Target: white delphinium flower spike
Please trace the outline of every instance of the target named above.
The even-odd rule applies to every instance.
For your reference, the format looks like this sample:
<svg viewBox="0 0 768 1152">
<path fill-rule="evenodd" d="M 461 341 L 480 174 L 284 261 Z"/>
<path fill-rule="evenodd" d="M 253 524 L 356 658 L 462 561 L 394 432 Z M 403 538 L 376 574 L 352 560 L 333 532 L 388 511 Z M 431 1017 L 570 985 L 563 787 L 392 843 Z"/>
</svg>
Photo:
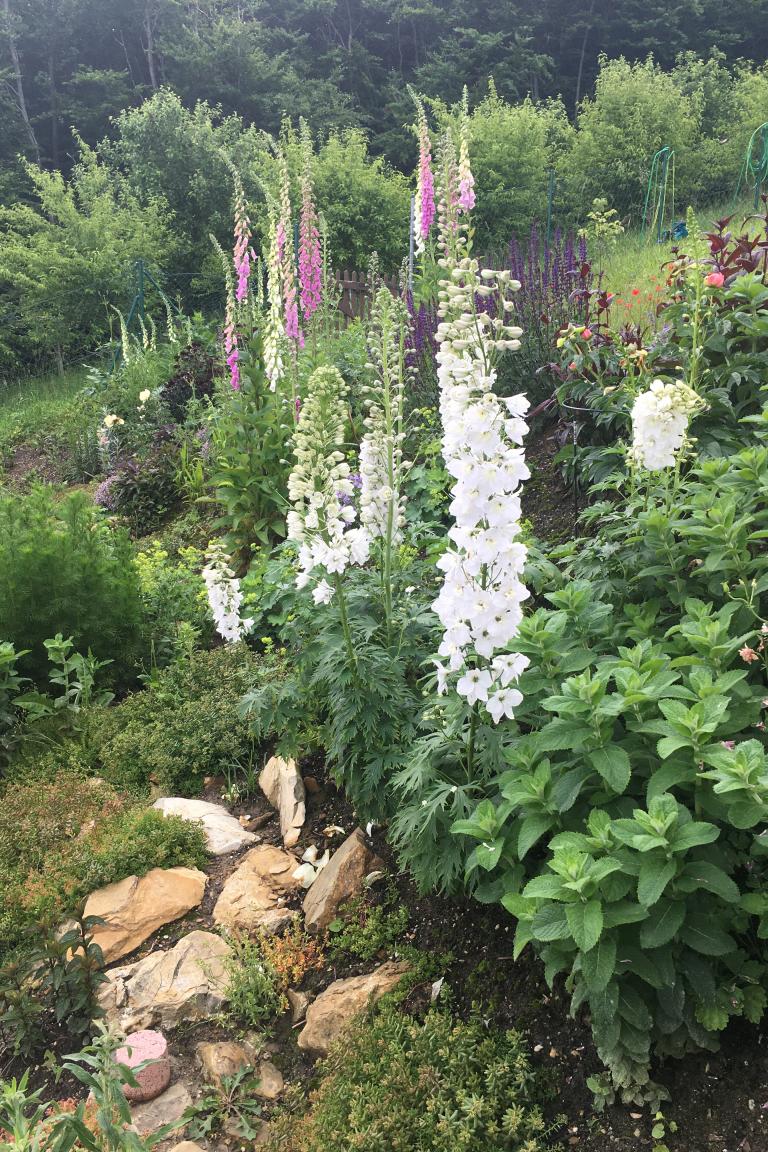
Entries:
<svg viewBox="0 0 768 1152">
<path fill-rule="evenodd" d="M 631 413 L 633 433 L 631 456 L 635 463 L 651 471 L 655 471 L 673 467 L 684 441 L 691 415 L 704 408 L 704 402 L 692 389 L 682 382 L 669 383 L 655 378 L 647 390 L 636 397 Z"/>
<path fill-rule="evenodd" d="M 441 264 L 445 271 L 440 284 L 438 374 L 442 428 L 442 451 L 446 467 L 453 480 L 450 509 L 455 524 L 448 532 L 451 544 L 438 563 L 445 580 L 433 608 L 445 629 L 436 664 L 440 693 L 453 684 L 470 705 L 483 704 L 494 722 L 511 715 L 523 696 L 511 685 L 529 663 L 524 655 L 507 653 L 518 634 L 527 590 L 521 580 L 526 560 L 526 547 L 517 540 L 520 530 L 520 486 L 529 475 L 521 445 L 528 428 L 523 418 L 529 403 L 523 394 L 502 399 L 494 394 L 497 359 L 502 352 L 519 348 L 521 329 L 506 322 L 511 308 L 510 294 L 521 286 L 507 272 L 484 269 L 468 253 L 466 224 L 458 209 L 456 150 L 448 137 L 442 148 L 442 178 L 439 208 Z M 485 300 L 495 297 L 495 310 L 485 311 Z"/>
<path fill-rule="evenodd" d="M 209 604 L 216 628 L 224 640 L 231 643 L 241 640 L 253 627 L 254 619 L 241 619 L 240 610 L 243 599 L 239 581 L 230 567 L 230 558 L 219 543 L 211 543 L 206 554 L 208 562 L 202 573 L 207 592 Z"/>
</svg>

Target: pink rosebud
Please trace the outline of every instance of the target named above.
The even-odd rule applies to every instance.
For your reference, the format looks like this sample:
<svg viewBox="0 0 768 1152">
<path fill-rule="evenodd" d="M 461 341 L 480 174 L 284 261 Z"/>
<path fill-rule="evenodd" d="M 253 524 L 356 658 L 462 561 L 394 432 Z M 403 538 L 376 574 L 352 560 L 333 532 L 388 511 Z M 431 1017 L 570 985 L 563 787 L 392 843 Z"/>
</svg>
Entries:
<svg viewBox="0 0 768 1152">
<path fill-rule="evenodd" d="M 591 340 L 593 333 L 589 328 L 584 328 L 583 333 L 582 331 L 582 336 L 584 340 Z"/>
<path fill-rule="evenodd" d="M 724 283 L 724 275 L 720 272 L 716 271 L 709 274 L 705 279 L 705 285 L 721 289 Z"/>
</svg>

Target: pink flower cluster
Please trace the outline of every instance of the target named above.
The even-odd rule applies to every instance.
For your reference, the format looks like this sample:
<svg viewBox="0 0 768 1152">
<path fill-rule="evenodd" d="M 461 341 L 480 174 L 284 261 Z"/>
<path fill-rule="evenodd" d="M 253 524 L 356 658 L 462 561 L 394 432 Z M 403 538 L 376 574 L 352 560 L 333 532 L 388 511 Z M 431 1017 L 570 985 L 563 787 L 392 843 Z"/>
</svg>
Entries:
<svg viewBox="0 0 768 1152">
<path fill-rule="evenodd" d="M 299 263 L 300 296 L 303 319 L 308 322 L 321 303 L 322 285 L 321 253 L 317 217 L 313 200 L 311 184 L 305 180 L 303 190 L 300 230 Z"/>
<path fill-rule="evenodd" d="M 423 107 L 419 106 L 419 158 L 418 189 L 417 193 L 420 212 L 420 218 L 418 222 L 421 239 L 426 241 L 435 217 L 435 204 L 434 181 L 431 158 L 431 144 L 427 120 Z"/>
<path fill-rule="evenodd" d="M 233 259 L 237 279 L 236 300 L 241 303 L 246 298 L 248 290 L 248 282 L 251 268 L 250 263 L 252 253 L 250 246 L 251 235 L 249 218 L 247 214 L 247 208 L 243 187 L 238 183 L 236 190 L 235 215 L 235 225 L 234 229 L 235 241 Z"/>
<path fill-rule="evenodd" d="M 278 226 L 277 239 L 281 262 L 281 276 L 283 291 L 284 319 L 286 336 L 303 348 L 304 340 L 299 323 L 294 256 L 294 247 L 292 233 L 290 191 L 290 178 L 287 165 L 283 156 L 281 164 L 281 175 L 280 220 Z"/>
</svg>

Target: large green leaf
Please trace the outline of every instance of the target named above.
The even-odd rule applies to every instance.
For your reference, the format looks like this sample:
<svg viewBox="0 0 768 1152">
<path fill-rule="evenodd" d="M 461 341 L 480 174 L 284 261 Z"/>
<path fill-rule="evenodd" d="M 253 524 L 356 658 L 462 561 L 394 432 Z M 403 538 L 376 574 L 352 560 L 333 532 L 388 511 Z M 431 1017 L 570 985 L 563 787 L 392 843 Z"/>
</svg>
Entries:
<svg viewBox="0 0 768 1152">
<path fill-rule="evenodd" d="M 518 856 L 521 861 L 537 841 L 548 831 L 552 828 L 554 818 L 547 814 L 534 814 L 525 818 L 520 825 L 517 848 Z"/>
<path fill-rule="evenodd" d="M 638 899 L 645 907 L 650 907 L 657 902 L 676 873 L 676 863 L 662 858 L 648 854 L 642 859 L 638 880 Z"/>
<path fill-rule="evenodd" d="M 730 935 L 718 926 L 713 916 L 709 916 L 702 914 L 694 914 L 688 918 L 680 934 L 682 938 L 689 947 L 700 954 L 711 956 L 720 956 L 725 955 L 736 950 L 736 942 Z"/>
<path fill-rule="evenodd" d="M 685 919 L 686 911 L 684 902 L 661 899 L 653 907 L 647 919 L 642 925 L 640 931 L 640 943 L 642 947 L 651 949 L 662 946 L 674 938 L 680 929 Z"/>
<path fill-rule="evenodd" d="M 720 868 L 705 861 L 694 861 L 686 864 L 682 876 L 682 880 L 685 885 L 686 890 L 695 890 L 695 888 L 703 888 L 716 894 L 729 903 L 737 903 L 740 899 L 740 892 L 736 883 Z"/>
<path fill-rule="evenodd" d="M 585 903 L 580 902 L 566 906 L 567 922 L 575 942 L 582 952 L 588 952 L 598 943 L 603 927 L 603 918 L 601 902 L 593 899 Z"/>
<path fill-rule="evenodd" d="M 534 916 L 531 926 L 533 938 L 541 941 L 548 942 L 568 938 L 571 933 L 563 905 L 549 904 L 539 909 Z"/>
<path fill-rule="evenodd" d="M 628 785 L 631 775 L 631 766 L 629 758 L 626 752 L 616 745 L 611 745 L 596 749 L 589 753 L 589 759 L 593 766 L 613 791 L 619 794 L 623 793 Z"/>
<path fill-rule="evenodd" d="M 592 949 L 582 955 L 581 965 L 584 978 L 591 992 L 601 992 L 606 988 L 614 973 L 616 962 L 616 942 L 614 937 L 610 935 L 603 935 Z"/>
</svg>

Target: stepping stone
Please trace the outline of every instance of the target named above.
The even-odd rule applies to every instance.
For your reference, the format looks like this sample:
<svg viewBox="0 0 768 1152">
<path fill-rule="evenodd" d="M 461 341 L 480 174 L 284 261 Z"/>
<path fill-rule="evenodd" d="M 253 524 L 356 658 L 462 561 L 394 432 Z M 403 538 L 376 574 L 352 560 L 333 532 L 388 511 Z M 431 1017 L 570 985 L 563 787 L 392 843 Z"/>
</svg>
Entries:
<svg viewBox="0 0 768 1152">
<path fill-rule="evenodd" d="M 225 855 L 257 841 L 258 837 L 252 832 L 246 831 L 236 819 L 223 806 L 201 800 L 178 797 L 164 797 L 157 800 L 153 806 L 165 815 L 176 815 L 191 822 L 202 822 L 208 849 L 215 856 Z"/>
<path fill-rule="evenodd" d="M 129 1103 L 143 1103 L 153 1100 L 169 1087 L 171 1076 L 171 1067 L 166 1039 L 161 1032 L 150 1030 L 143 1030 L 126 1036 L 125 1046 L 118 1048 L 114 1054 L 115 1061 L 130 1068 L 133 1072 L 139 1087 L 123 1084 L 124 1094 Z M 137 1070 L 137 1066 L 146 1062 L 146 1066 Z"/>
<path fill-rule="evenodd" d="M 207 880 L 205 873 L 196 869 L 178 867 L 169 869 L 154 868 L 142 877 L 132 876 L 98 890 L 90 895 L 85 905 L 84 915 L 101 917 L 106 923 L 94 927 L 93 940 L 101 947 L 105 962 L 109 964 L 131 953 L 160 928 L 178 919 L 200 904 L 203 897 Z"/>
<path fill-rule="evenodd" d="M 108 974 L 108 980 L 99 988 L 98 999 L 109 1023 L 127 1032 L 155 1027 L 171 1030 L 182 1021 L 195 1021 L 216 1014 L 228 1000 L 228 976 L 226 963 L 232 949 L 221 937 L 212 933 L 198 930 L 190 933 L 169 950 L 154 952 L 135 963 L 113 969 Z"/>
<path fill-rule="evenodd" d="M 290 924 L 295 914 L 285 906 L 285 901 L 300 889 L 300 882 L 292 877 L 299 863 L 294 856 L 276 847 L 264 845 L 253 849 L 247 853 L 238 867 L 226 881 L 213 911 L 214 922 L 229 929 L 253 932 L 260 929 L 275 933 Z"/>
<path fill-rule="evenodd" d="M 259 784 L 266 797 L 279 813 L 282 836 L 285 848 L 295 847 L 305 820 L 305 787 L 301 776 L 293 759 L 285 760 L 274 755 L 267 763 L 259 777 Z"/>
<path fill-rule="evenodd" d="M 132 1122 L 140 1137 L 156 1133 L 163 1126 L 180 1120 L 184 1113 L 192 1104 L 192 1096 L 184 1083 L 177 1083 L 150 1102 L 137 1105 L 131 1109 Z M 175 1131 L 183 1132 L 183 1125 Z"/>
<path fill-rule="evenodd" d="M 306 930 L 312 933 L 319 933 L 330 924 L 342 904 L 349 901 L 361 891 L 365 876 L 373 870 L 384 866 L 367 845 L 362 830 L 358 828 L 346 840 L 320 872 L 308 892 L 303 903 Z"/>
<path fill-rule="evenodd" d="M 306 1024 L 298 1039 L 298 1047 L 314 1055 L 325 1056 L 333 1043 L 341 1034 L 354 1017 L 394 988 L 408 971 L 410 966 L 403 962 L 386 962 L 368 975 L 335 981 L 307 1008 Z"/>
</svg>

